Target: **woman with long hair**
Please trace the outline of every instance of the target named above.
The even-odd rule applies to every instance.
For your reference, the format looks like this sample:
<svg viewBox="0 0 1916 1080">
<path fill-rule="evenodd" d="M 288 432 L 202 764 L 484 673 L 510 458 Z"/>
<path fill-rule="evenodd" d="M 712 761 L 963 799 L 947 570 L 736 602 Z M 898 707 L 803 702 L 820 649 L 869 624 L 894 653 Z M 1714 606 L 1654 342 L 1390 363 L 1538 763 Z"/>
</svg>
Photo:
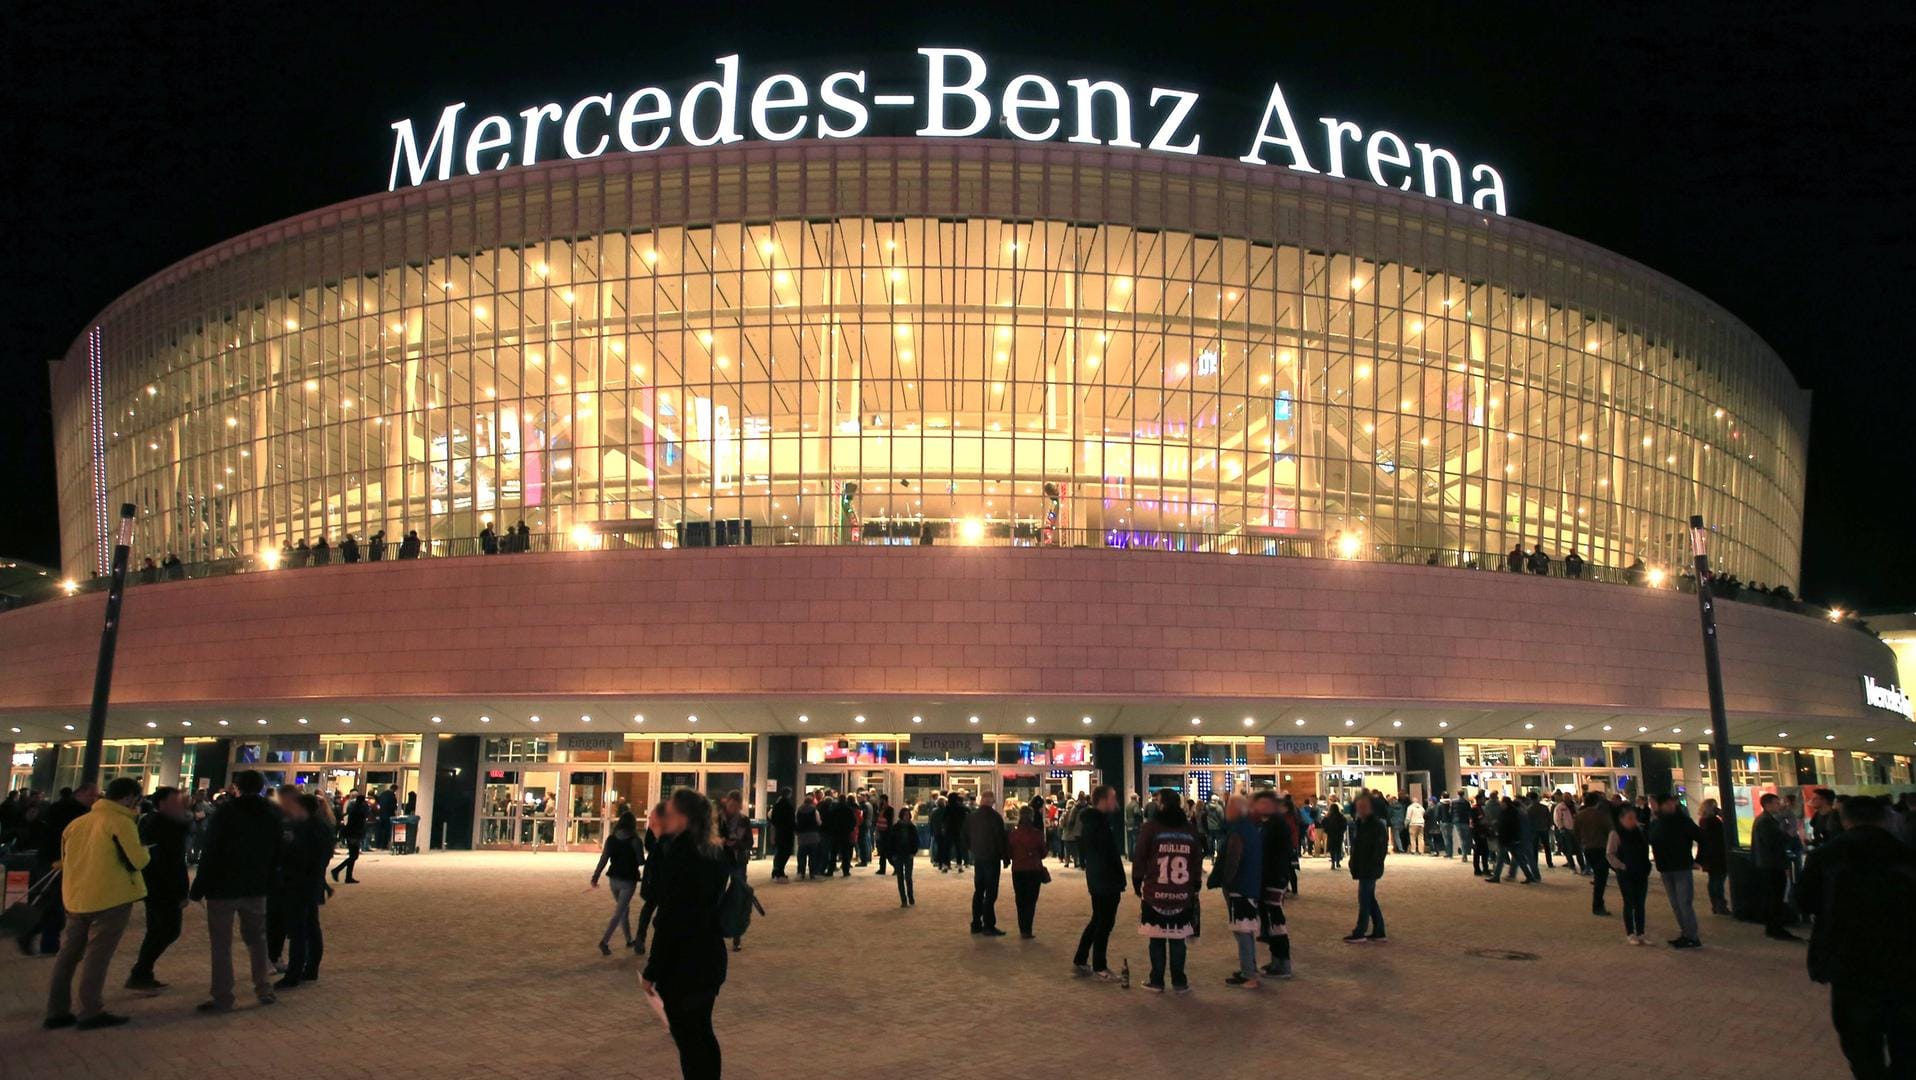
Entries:
<svg viewBox="0 0 1916 1080">
<path fill-rule="evenodd" d="M 602 852 L 591 878 L 592 887 L 597 888 L 602 873 L 610 880 L 615 909 L 598 945 L 602 955 L 611 955 L 609 943 L 615 929 L 622 929 L 627 949 L 633 944 L 630 920 L 630 905 L 640 879 L 640 868 L 646 860 L 635 816 L 628 810 L 620 813 L 612 833 L 605 841 Z"/>
<path fill-rule="evenodd" d="M 695 790 L 676 790 L 663 807 L 664 834 L 653 871 L 664 870 L 657 891 L 657 927 L 651 952 L 641 979 L 646 993 L 657 993 L 678 1051 L 684 1080 L 716 1080 L 720 1075 L 722 1054 L 711 1022 L 716 999 L 726 977 L 728 958 L 720 920 L 720 908 L 731 873 L 720 860 L 712 804 Z"/>
</svg>

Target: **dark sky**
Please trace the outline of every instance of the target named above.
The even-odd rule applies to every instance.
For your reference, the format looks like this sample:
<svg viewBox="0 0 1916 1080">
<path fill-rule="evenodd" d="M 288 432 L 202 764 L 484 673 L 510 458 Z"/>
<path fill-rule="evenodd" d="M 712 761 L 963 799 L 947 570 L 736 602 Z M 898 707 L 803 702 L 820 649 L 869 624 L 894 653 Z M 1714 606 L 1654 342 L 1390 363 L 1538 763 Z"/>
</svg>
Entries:
<svg viewBox="0 0 1916 1080">
<path fill-rule="evenodd" d="M 1916 376 L 1906 353 L 1916 294 L 1916 8 L 1909 5 L 1520 4 L 1317 5 L 1250 16 L 1203 4 L 854 5 L 580 4 L 293 5 L 96 2 L 10 5 L 0 60 L 6 258 L 0 260 L 0 316 L 9 378 L 0 397 L 1 554 L 55 562 L 57 534 L 45 362 L 62 354 L 93 314 L 149 274 L 204 247 L 280 218 L 383 189 L 393 148 L 388 123 L 460 100 L 493 112 L 707 76 L 714 58 L 736 50 L 752 66 L 845 57 L 910 74 L 917 46 L 967 46 L 992 57 L 994 76 L 1025 56 L 1059 78 L 1119 72 L 1204 91 L 1202 110 L 1247 139 L 1272 79 L 1281 81 L 1300 122 L 1330 114 L 1450 147 L 1502 169 L 1514 215 L 1599 244 L 1661 270 L 1719 302 L 1763 334 L 1814 397 L 1803 587 L 1809 598 L 1868 609 L 1916 607 L 1916 515 L 1908 423 Z"/>
</svg>

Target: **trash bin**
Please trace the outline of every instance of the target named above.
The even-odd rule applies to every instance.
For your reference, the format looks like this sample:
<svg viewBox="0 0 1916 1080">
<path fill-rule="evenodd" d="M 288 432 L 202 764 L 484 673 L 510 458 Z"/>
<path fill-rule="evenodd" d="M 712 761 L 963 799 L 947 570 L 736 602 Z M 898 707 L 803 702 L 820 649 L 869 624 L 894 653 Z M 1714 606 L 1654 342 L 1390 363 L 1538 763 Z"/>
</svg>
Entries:
<svg viewBox="0 0 1916 1080">
<path fill-rule="evenodd" d="M 24 899 L 29 888 L 31 872 L 35 862 L 35 853 L 31 851 L 11 851 L 0 856 L 0 911 L 9 905 Z"/>
<path fill-rule="evenodd" d="M 420 819 L 418 815 L 397 815 L 392 818 L 392 833 L 390 853 L 396 855 L 413 854 L 418 852 L 417 836 Z"/>
</svg>

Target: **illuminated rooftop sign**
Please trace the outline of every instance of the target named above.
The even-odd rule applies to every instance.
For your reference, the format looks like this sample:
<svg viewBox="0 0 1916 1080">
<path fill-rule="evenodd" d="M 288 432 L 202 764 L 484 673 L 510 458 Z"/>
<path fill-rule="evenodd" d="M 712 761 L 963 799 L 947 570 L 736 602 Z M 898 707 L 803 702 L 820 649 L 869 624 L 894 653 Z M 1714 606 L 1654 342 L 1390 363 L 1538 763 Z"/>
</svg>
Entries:
<svg viewBox="0 0 1916 1080">
<path fill-rule="evenodd" d="M 865 70 L 840 70 L 810 83 L 796 74 L 774 73 L 744 88 L 737 53 L 716 59 L 716 77 L 699 81 L 677 96 L 657 86 L 530 106 L 514 115 L 465 116 L 466 102 L 446 106 L 427 130 L 409 118 L 393 122 L 394 146 L 388 190 L 554 159 L 590 159 L 610 152 L 645 153 L 675 144 L 704 147 L 745 140 L 848 139 L 871 133 L 875 111 L 909 117 L 914 135 L 925 138 L 1007 137 L 1030 142 L 1062 141 L 1188 155 L 1224 152 L 1246 163 L 1371 182 L 1500 215 L 1507 214 L 1503 178 L 1490 164 L 1466 164 L 1450 150 L 1326 115 L 1300 128 L 1278 83 L 1273 83 L 1259 118 L 1245 117 L 1244 135 L 1235 145 L 1204 147 L 1198 123 L 1199 92 L 1152 85 L 1143 91 L 1116 81 L 1019 73 L 997 82 L 980 54 L 964 49 L 924 48 L 922 83 L 881 89 Z"/>
</svg>

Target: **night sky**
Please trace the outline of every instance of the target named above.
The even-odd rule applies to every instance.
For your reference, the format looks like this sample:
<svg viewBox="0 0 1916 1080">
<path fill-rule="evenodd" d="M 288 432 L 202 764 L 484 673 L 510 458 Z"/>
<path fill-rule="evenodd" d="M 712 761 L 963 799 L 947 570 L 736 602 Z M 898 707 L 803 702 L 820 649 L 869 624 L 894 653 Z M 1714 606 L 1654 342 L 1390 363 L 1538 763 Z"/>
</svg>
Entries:
<svg viewBox="0 0 1916 1080">
<path fill-rule="evenodd" d="M 1207 153 L 1243 153 L 1273 79 L 1281 82 L 1302 127 L 1327 114 L 1445 146 L 1503 172 L 1511 214 L 1617 251 L 1692 286 L 1754 327 L 1814 394 L 1803 589 L 1810 599 L 1868 610 L 1916 608 L 1916 516 L 1908 412 L 1916 387 L 1907 344 L 1916 314 L 1916 8 L 1909 5 L 1403 5 L 1401 9 L 1335 3 L 1250 17 L 1195 4 L 1112 5 L 805 5 L 435 4 L 397 15 L 392 4 L 267 5 L 91 3 L 10 5 L 0 59 L 6 118 L 0 148 L 8 222 L 0 301 L 9 380 L 0 400 L 0 464 L 9 502 L 0 516 L 0 554 L 55 563 L 57 524 L 46 368 L 110 300 L 174 261 L 262 224 L 384 189 L 396 118 L 431 122 L 446 103 L 470 101 L 468 115 L 709 77 L 716 56 L 742 52 L 746 79 L 783 63 L 813 79 L 835 60 L 918 79 L 918 46 L 964 46 L 991 58 L 994 88 L 1021 62 L 1055 77 L 1114 75 L 1203 91 Z"/>
</svg>

